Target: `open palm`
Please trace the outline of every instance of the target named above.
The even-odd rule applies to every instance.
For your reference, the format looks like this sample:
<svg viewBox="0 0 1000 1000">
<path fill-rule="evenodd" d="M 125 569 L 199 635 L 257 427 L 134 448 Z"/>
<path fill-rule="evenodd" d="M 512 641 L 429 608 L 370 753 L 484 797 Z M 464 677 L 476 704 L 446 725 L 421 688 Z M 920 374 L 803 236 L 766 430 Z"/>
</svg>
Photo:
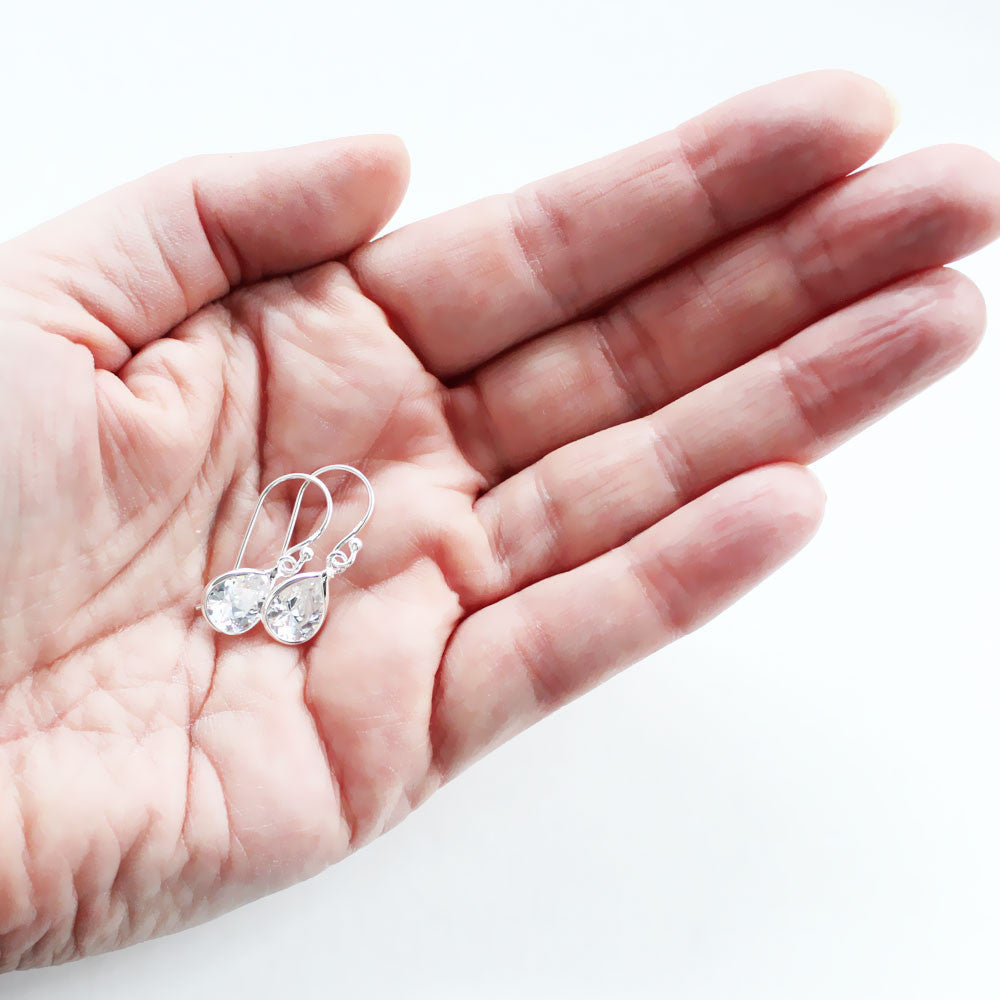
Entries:
<svg viewBox="0 0 1000 1000">
<path fill-rule="evenodd" d="M 395 139 L 365 136 L 281 152 L 185 161 L 118 190 L 0 248 L 0 570 L 6 586 L 0 638 L 0 968 L 47 964 L 170 931 L 317 872 L 388 828 L 469 761 L 595 683 L 697 625 L 751 586 L 805 542 L 820 517 L 823 494 L 803 465 L 967 357 L 983 329 L 982 302 L 970 282 L 941 265 L 982 245 L 998 230 L 1000 171 L 983 153 L 957 147 L 929 149 L 848 177 L 879 148 L 893 125 L 889 99 L 871 81 L 824 72 L 753 91 L 664 136 L 503 197 L 488 199 L 369 242 L 392 214 L 405 187 L 405 156 Z M 274 477 L 335 462 L 354 463 L 373 479 L 378 505 L 356 565 L 331 583 L 330 617 L 314 642 L 295 649 L 276 644 L 259 628 L 233 639 L 213 633 L 195 608 L 207 579 L 230 568 L 260 488 Z M 252 539 L 250 565 L 274 562 L 295 483 Z M 334 479 L 334 535 L 359 517 L 362 495 Z"/>
</svg>

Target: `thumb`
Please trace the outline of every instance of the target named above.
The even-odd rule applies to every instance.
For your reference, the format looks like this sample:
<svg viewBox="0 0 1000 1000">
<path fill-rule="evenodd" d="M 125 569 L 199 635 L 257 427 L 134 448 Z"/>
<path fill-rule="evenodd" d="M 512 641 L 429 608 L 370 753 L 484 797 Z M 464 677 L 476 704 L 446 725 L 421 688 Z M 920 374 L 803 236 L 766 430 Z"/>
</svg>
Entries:
<svg viewBox="0 0 1000 1000">
<path fill-rule="evenodd" d="M 24 313 L 45 302 L 45 325 L 88 347 L 98 367 L 116 370 L 136 351 L 236 285 L 335 259 L 376 235 L 398 207 L 408 180 L 408 158 L 400 139 L 373 134 L 260 153 L 203 156 L 184 160 L 120 187 L 0 247 L 0 281 L 6 295 L 25 295 Z"/>
</svg>

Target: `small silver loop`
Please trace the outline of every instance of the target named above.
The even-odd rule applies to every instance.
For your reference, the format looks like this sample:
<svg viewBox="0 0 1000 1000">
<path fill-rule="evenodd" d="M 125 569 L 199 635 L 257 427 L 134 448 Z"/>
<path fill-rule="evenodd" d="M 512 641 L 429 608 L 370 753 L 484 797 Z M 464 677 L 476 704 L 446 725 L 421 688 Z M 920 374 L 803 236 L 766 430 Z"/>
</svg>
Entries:
<svg viewBox="0 0 1000 1000">
<path fill-rule="evenodd" d="M 318 481 L 318 477 L 334 471 L 341 471 L 353 476 L 361 481 L 368 493 L 368 503 L 365 513 L 359 521 L 333 548 L 328 559 L 328 567 L 334 572 L 330 561 L 338 562 L 333 555 L 337 553 L 347 560 L 346 564 L 335 572 L 340 572 L 352 565 L 361 546 L 360 540 L 354 537 L 365 527 L 373 512 L 375 500 L 372 484 L 364 474 L 354 467 L 346 464 L 333 464 L 318 469 L 309 475 L 302 477 L 312 481 Z M 292 538 L 300 509 L 303 496 L 308 484 L 303 484 L 296 499 L 284 541 L 284 549 L 289 552 L 295 549 L 286 549 Z M 340 550 L 347 544 L 351 552 L 349 556 L 344 556 Z M 356 541 L 357 547 L 353 546 Z"/>
<path fill-rule="evenodd" d="M 278 575 L 282 577 L 289 577 L 298 573 L 306 563 L 310 561 L 314 556 L 314 552 L 312 548 L 307 545 L 303 545 L 300 550 L 297 556 L 290 555 L 291 550 L 282 554 L 278 561 L 277 566 Z"/>
<path fill-rule="evenodd" d="M 314 484 L 322 491 L 326 504 L 326 512 L 318 528 L 298 545 L 288 548 L 290 537 L 286 535 L 279 561 L 285 557 L 294 557 L 296 552 L 309 553 L 308 558 L 312 558 L 313 554 L 311 546 L 329 525 L 333 510 L 333 502 L 329 490 L 323 482 L 313 475 L 301 473 L 289 473 L 272 481 L 261 493 L 241 545 L 234 568 L 241 569 L 248 544 L 257 519 L 268 495 L 278 485 L 291 480 L 304 480 L 303 484 L 296 499 L 296 515 L 300 505 L 303 493 L 309 484 Z"/>
<path fill-rule="evenodd" d="M 301 558 L 296 558 L 287 554 L 283 554 L 278 560 L 277 567 L 279 576 L 288 577 L 297 573 L 302 564 Z"/>
<path fill-rule="evenodd" d="M 363 545 L 362 540 L 357 538 L 353 538 L 348 541 L 349 552 L 345 554 L 340 548 L 333 549 L 327 558 L 327 571 L 334 575 L 338 575 L 353 565 Z"/>
</svg>

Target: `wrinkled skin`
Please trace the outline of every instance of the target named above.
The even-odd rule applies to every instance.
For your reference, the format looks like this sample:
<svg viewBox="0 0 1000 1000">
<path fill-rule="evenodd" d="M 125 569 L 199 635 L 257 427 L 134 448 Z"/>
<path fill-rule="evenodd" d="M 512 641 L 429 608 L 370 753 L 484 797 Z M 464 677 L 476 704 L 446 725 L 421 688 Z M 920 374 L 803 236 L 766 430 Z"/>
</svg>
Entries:
<svg viewBox="0 0 1000 1000">
<path fill-rule="evenodd" d="M 848 74 L 818 73 L 749 93 L 672 132 L 602 161 L 371 240 L 391 216 L 406 184 L 406 158 L 396 139 L 368 136 L 273 153 L 198 159 L 164 169 L 0 247 L 1 567 L 6 586 L 0 629 L 0 968 L 52 964 L 177 929 L 317 872 L 389 828 L 464 765 L 549 711 L 716 613 L 801 547 L 819 522 L 823 493 L 803 465 L 965 359 L 983 331 L 983 303 L 969 281 L 941 267 L 997 234 L 1000 172 L 985 154 L 955 146 L 926 150 L 846 178 L 876 152 L 893 125 L 892 105 L 878 85 Z M 355 463 L 373 479 L 378 503 L 356 566 L 333 582 L 329 618 L 316 640 L 300 649 L 278 646 L 259 628 L 236 639 L 215 635 L 195 609 L 207 579 L 231 567 L 258 492 L 272 477 L 333 462 Z M 271 503 L 251 545 L 251 565 L 273 564 L 289 512 L 290 492 Z M 336 507 L 331 536 L 357 518 L 361 493 L 331 478 Z"/>
</svg>

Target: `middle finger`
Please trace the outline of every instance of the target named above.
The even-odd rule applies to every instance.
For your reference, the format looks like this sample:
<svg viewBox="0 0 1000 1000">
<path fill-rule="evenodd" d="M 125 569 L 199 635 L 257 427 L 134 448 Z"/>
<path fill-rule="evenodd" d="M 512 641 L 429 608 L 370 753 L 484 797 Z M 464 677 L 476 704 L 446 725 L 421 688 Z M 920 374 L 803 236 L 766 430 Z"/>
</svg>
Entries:
<svg viewBox="0 0 1000 1000">
<path fill-rule="evenodd" d="M 564 444 L 653 411 L 734 368 L 828 314 L 882 286 L 914 272 L 945 264 L 984 245 L 1000 230 L 1000 166 L 986 154 L 965 146 L 929 148 L 857 174 L 807 199 L 784 216 L 737 236 L 625 296 L 603 313 L 536 338 L 484 366 L 452 391 L 450 402 L 458 442 L 490 486 Z"/>
</svg>

